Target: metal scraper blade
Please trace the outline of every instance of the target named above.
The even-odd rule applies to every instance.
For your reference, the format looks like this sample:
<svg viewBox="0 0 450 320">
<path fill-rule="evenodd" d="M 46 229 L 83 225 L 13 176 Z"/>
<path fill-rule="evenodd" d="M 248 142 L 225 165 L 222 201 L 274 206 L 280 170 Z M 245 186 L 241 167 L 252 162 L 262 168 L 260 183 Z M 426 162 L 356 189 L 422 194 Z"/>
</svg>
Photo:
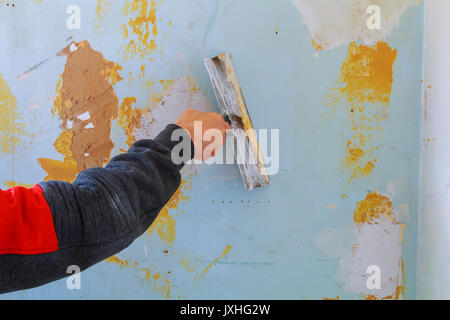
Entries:
<svg viewBox="0 0 450 320">
<path fill-rule="evenodd" d="M 262 187 L 271 184 L 268 175 L 261 151 L 258 144 L 257 138 L 237 77 L 232 61 L 230 53 L 226 53 L 213 58 L 205 59 L 205 64 L 211 79 L 214 90 L 219 106 L 224 117 L 231 125 L 232 129 L 232 134 L 235 139 L 235 156 L 247 191 Z"/>
</svg>

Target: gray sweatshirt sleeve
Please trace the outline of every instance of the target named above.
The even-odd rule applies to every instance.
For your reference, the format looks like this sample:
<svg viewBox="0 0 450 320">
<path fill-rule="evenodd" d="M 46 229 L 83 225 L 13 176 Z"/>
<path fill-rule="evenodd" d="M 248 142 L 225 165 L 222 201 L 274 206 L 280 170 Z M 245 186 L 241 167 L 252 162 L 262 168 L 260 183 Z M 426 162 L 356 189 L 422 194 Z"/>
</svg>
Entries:
<svg viewBox="0 0 450 320">
<path fill-rule="evenodd" d="M 187 132 L 182 129 L 183 135 L 179 141 L 171 141 L 172 132 L 180 127 L 170 124 L 153 140 L 140 140 L 131 147 L 128 152 L 115 157 L 111 161 L 105 168 L 93 168 L 80 173 L 73 184 L 56 181 L 44 182 L 39 184 L 44 191 L 44 196 L 51 210 L 58 243 L 58 251 L 37 255 L 0 255 L 0 293 L 3 293 L 35 287 L 69 276 L 67 270 L 69 266 L 75 265 L 84 270 L 126 248 L 149 228 L 163 207 L 179 187 L 181 180 L 180 171 L 184 164 L 175 164 L 171 157 L 172 150 L 183 138 L 190 142 L 192 156 L 194 154 L 193 145 Z"/>
</svg>

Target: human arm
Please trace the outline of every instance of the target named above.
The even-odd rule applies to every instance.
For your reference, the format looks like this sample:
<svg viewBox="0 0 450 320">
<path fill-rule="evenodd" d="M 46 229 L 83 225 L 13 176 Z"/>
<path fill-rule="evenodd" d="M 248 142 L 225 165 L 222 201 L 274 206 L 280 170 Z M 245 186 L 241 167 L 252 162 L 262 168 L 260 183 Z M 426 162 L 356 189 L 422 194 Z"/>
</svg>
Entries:
<svg viewBox="0 0 450 320">
<path fill-rule="evenodd" d="M 181 141 L 172 141 L 172 134 L 177 130 L 181 130 L 181 137 L 189 142 L 192 156 L 195 148 L 190 138 L 189 128 L 191 120 L 205 120 L 205 129 L 216 125 L 221 131 L 229 127 L 219 121 L 210 122 L 210 116 L 203 113 L 191 117 L 193 111 L 187 111 L 188 115 L 176 125 L 170 125 L 153 140 L 140 140 L 131 147 L 128 152 L 114 157 L 105 168 L 94 168 L 81 172 L 73 183 L 55 181 L 43 182 L 31 189 L 16 188 L 0 192 L 1 199 L 0 234 L 4 231 L 8 231 L 8 236 L 0 239 L 0 294 L 39 286 L 68 276 L 67 268 L 74 265 L 83 270 L 123 250 L 148 229 L 160 211 L 180 185 L 181 178 L 180 171 L 185 163 L 177 164 L 172 160 L 172 150 Z M 7 215 L 13 219 L 1 219 Z"/>
</svg>

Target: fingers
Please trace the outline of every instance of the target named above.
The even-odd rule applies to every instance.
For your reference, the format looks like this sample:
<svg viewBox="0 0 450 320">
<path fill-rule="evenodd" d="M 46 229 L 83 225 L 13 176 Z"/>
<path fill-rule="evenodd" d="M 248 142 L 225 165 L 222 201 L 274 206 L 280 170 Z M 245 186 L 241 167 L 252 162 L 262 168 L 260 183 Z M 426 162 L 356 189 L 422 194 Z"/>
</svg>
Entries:
<svg viewBox="0 0 450 320">
<path fill-rule="evenodd" d="M 201 141 L 205 139 L 211 141 L 211 139 L 204 137 L 205 132 L 216 130 L 217 140 L 209 147 L 217 149 L 222 146 L 225 142 L 227 131 L 231 129 L 230 124 L 225 120 L 221 114 L 212 112 L 202 112 L 189 108 L 183 112 L 177 121 L 176 124 L 188 131 L 192 139 L 194 139 L 194 146 L 196 150 L 195 158 L 199 160 L 207 158 L 216 153 L 215 151 L 211 154 L 208 149 L 206 158 L 203 154 L 204 149 L 209 145 Z M 200 141 L 197 141 L 196 136 L 202 137 Z M 196 126 L 196 122 L 201 122 L 201 126 Z M 200 130 L 200 132 L 196 132 L 196 130 Z"/>
<path fill-rule="evenodd" d="M 221 114 L 217 113 L 211 113 L 211 117 L 215 118 L 218 121 L 224 126 L 225 130 L 225 131 L 231 129 L 231 128 L 230 124 L 226 121 L 225 120 Z"/>
</svg>

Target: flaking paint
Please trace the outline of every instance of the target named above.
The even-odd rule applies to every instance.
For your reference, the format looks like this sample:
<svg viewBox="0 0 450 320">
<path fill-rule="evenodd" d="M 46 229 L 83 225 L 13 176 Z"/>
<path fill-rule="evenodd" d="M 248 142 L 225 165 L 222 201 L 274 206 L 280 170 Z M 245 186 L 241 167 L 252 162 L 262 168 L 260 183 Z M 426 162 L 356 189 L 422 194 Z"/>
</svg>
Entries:
<svg viewBox="0 0 450 320">
<path fill-rule="evenodd" d="M 3 130 L 0 130 L 0 153 L 12 153 L 16 152 L 18 147 L 22 146 L 22 138 L 25 134 L 23 118 L 22 114 L 19 112 L 16 98 L 12 93 L 4 77 L 0 74 L 0 126 Z"/>
<path fill-rule="evenodd" d="M 325 104 L 333 109 L 330 113 L 339 112 L 344 112 L 348 119 L 348 123 L 345 134 L 347 141 L 345 152 L 345 156 L 340 165 L 341 169 L 349 174 L 348 184 L 360 178 L 368 176 L 372 173 L 377 161 L 377 153 L 383 130 L 383 122 L 387 118 L 393 82 L 393 66 L 397 56 L 397 50 L 392 48 L 385 42 L 379 42 L 374 45 L 357 44 L 353 42 L 348 47 L 347 56 L 342 65 L 336 87 L 331 88 L 327 95 Z"/>
</svg>

